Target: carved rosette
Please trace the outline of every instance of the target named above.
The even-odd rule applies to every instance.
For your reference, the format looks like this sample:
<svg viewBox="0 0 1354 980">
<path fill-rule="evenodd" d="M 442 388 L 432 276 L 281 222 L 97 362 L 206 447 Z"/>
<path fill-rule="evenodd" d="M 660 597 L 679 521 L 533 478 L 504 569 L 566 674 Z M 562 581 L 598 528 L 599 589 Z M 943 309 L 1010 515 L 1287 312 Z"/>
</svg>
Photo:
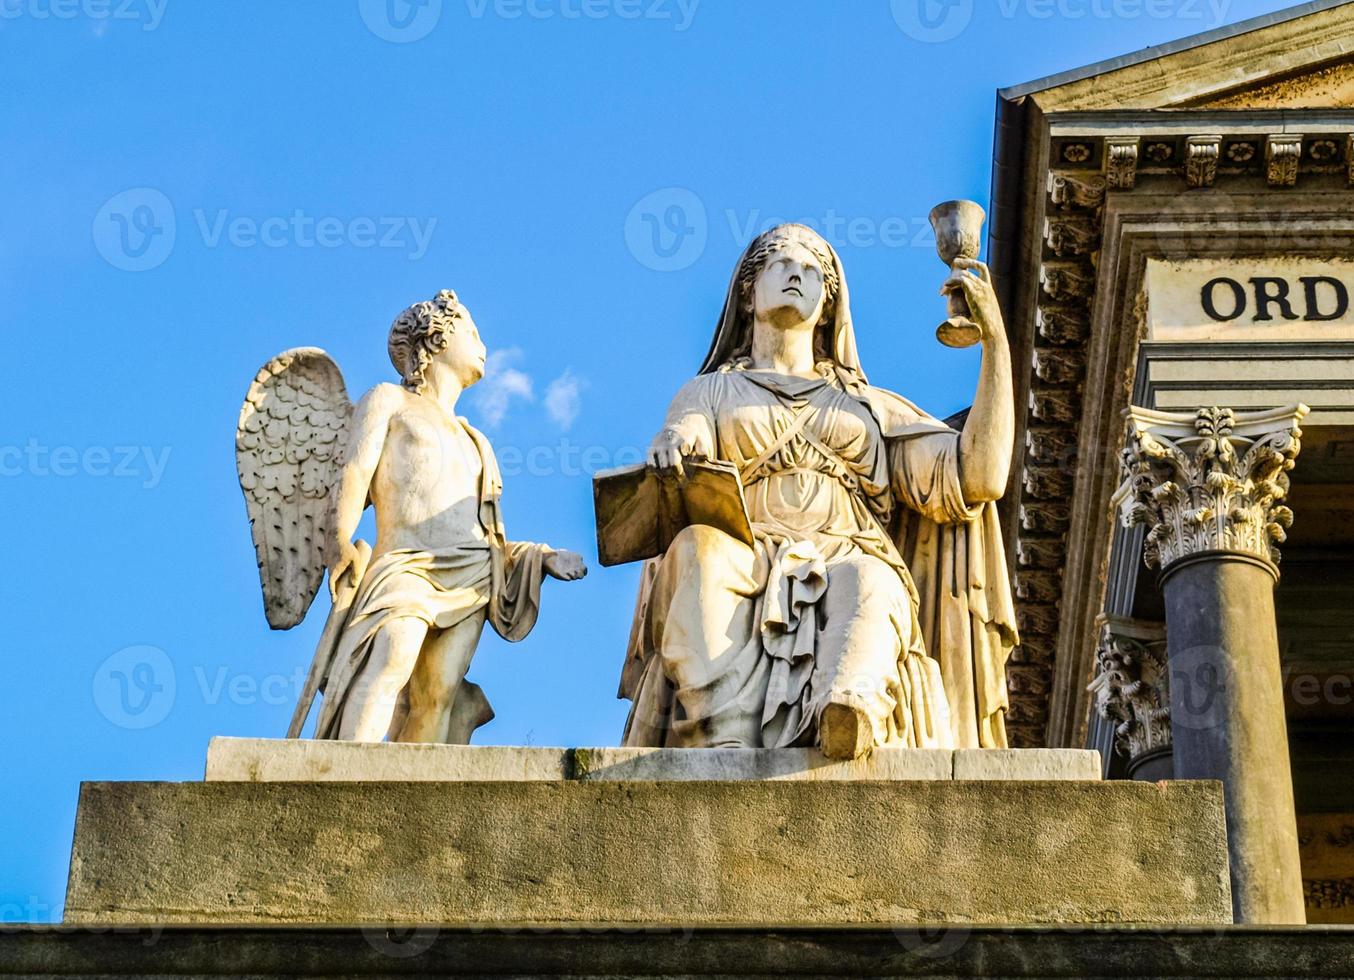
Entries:
<svg viewBox="0 0 1354 980">
<path fill-rule="evenodd" d="M 1215 407 L 1192 413 L 1164 413 L 1133 407 L 1128 412 L 1128 447 L 1123 454 L 1127 476 L 1116 497 L 1125 526 L 1146 525 L 1145 558 L 1147 565 L 1165 570 L 1179 560 L 1204 552 L 1221 551 L 1247 555 L 1275 565 L 1293 514 L 1283 503 L 1289 488 L 1289 476 L 1300 450 L 1300 423 L 1310 409 L 1298 404 L 1281 410 L 1242 413 Z"/>
<path fill-rule="evenodd" d="M 1115 617 L 1101 617 L 1097 659 L 1097 675 L 1087 689 L 1094 695 L 1097 713 L 1114 724 L 1114 746 L 1119 754 L 1131 760 L 1153 752 L 1170 750 L 1172 742 L 1165 625 Z"/>
</svg>

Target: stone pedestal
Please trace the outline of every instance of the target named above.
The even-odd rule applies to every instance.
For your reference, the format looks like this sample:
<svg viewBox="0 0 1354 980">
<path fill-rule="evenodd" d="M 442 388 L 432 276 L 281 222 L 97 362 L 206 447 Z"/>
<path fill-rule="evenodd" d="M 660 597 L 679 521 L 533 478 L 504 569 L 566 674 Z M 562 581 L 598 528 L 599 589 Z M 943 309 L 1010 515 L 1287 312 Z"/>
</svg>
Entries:
<svg viewBox="0 0 1354 980">
<path fill-rule="evenodd" d="M 1298 424 L 1307 410 L 1300 406 L 1276 412 L 1238 413 L 1215 408 L 1192 414 L 1170 414 L 1131 409 L 1127 459 L 1131 473 L 1122 495 L 1128 522 L 1147 524 L 1146 561 L 1161 569 L 1166 613 L 1171 712 L 1176 778 L 1214 778 L 1224 782 L 1235 919 L 1240 923 L 1301 924 L 1305 918 L 1273 597 L 1280 543 L 1293 515 L 1281 504 L 1300 445 Z"/>
<path fill-rule="evenodd" d="M 656 928 L 888 926 L 923 923 L 1111 923 L 1218 924 L 1232 918 L 1221 788 L 1216 782 L 1136 783 L 1086 780 L 626 781 L 569 778 L 533 781 L 85 783 L 80 794 L 65 917 L 70 924 L 409 924 L 513 929 L 543 926 Z"/>
<path fill-rule="evenodd" d="M 306 739 L 255 739 L 215 737 L 209 745 L 205 777 L 207 781 L 294 782 L 323 781 L 436 781 L 440 782 L 527 781 L 630 781 L 859 780 L 894 781 L 971 780 L 1100 780 L 1100 754 L 1091 750 L 930 750 L 878 748 L 854 762 L 831 760 L 815 749 L 745 749 L 565 748 L 344 742 Z"/>
</svg>

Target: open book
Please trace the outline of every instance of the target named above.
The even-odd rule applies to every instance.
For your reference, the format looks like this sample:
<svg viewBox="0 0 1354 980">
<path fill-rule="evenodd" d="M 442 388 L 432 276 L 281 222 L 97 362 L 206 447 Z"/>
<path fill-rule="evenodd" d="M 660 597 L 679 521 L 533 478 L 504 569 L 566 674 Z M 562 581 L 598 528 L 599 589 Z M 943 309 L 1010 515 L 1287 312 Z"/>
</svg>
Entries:
<svg viewBox="0 0 1354 980">
<path fill-rule="evenodd" d="M 732 463 L 694 458 L 684 460 L 684 476 L 662 475 L 644 463 L 600 472 L 594 475 L 594 495 L 600 564 L 610 566 L 648 559 L 663 554 L 675 536 L 686 526 L 696 524 L 712 526 L 751 546 L 753 536 L 737 468 Z"/>
</svg>

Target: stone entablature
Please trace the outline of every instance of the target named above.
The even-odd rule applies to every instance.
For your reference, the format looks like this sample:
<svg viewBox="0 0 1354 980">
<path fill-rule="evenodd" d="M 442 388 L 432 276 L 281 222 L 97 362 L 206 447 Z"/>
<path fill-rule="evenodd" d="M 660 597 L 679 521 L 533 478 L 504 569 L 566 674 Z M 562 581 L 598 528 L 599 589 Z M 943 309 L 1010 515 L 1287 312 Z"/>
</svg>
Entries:
<svg viewBox="0 0 1354 980">
<path fill-rule="evenodd" d="M 1017 746 L 1082 744 L 1076 719 L 1085 717 L 1067 683 L 1084 686 L 1084 665 L 1091 652 L 1093 601 L 1065 594 L 1067 588 L 1084 589 L 1092 568 L 1079 565 L 1068 549 L 1073 520 L 1100 518 L 1078 510 L 1079 472 L 1105 462 L 1115 449 L 1099 443 L 1088 454 L 1079 428 L 1123 382 L 1103 375 L 1104 365 L 1097 362 L 1091 379 L 1087 370 L 1097 330 L 1138 331 L 1140 341 L 1148 313 L 1147 295 L 1138 296 L 1135 321 L 1096 325 L 1118 284 L 1101 269 L 1102 253 L 1113 245 L 1106 237 L 1107 216 L 1127 200 L 1170 196 L 1185 209 L 1203 206 L 1208 213 L 1177 216 L 1161 210 L 1163 243 L 1182 228 L 1216 247 L 1216 226 L 1247 215 L 1256 194 L 1284 195 L 1354 192 L 1354 123 L 1331 116 L 1184 111 L 1162 114 L 1059 113 L 1048 117 L 1041 148 L 1029 147 L 1044 168 L 1042 200 L 1023 219 L 1041 231 L 1032 285 L 1027 294 L 1034 329 L 1013 340 L 1015 353 L 1029 360 L 1017 366 L 1017 397 L 1022 399 L 1024 455 L 1007 513 L 1013 527 L 1014 579 L 1022 641 L 1008 669 L 1010 743 Z M 1277 255 L 1301 254 L 1301 249 L 1273 227 L 1261 230 Z M 1061 681 L 1054 664 L 1075 645 L 1081 658 Z M 1319 296 L 1322 312 L 1335 302 L 1328 289 Z M 1309 209 L 1294 196 L 1290 208 Z M 1088 379 L 1095 387 L 1094 397 L 1087 398 Z M 1295 324 L 1281 332 L 1318 324 Z"/>
</svg>

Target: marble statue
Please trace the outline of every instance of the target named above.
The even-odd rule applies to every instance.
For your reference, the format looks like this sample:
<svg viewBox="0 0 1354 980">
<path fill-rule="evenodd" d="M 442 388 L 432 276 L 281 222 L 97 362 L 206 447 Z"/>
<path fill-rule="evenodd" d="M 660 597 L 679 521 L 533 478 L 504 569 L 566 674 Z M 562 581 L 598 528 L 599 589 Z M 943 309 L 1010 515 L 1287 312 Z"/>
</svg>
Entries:
<svg viewBox="0 0 1354 980">
<path fill-rule="evenodd" d="M 432 301 L 415 304 L 394 319 L 387 348 L 402 383 L 378 385 L 352 406 L 337 365 L 320 349 L 292 349 L 269 362 L 254 379 L 242 410 L 237 435 L 237 464 L 253 532 L 268 620 L 275 630 L 291 628 L 303 620 L 328 569 L 333 606 L 288 735 L 298 737 L 318 691 L 324 692 L 315 737 L 342 740 L 469 743 L 471 731 L 494 716 L 480 688 L 464 678 L 486 621 L 508 641 L 522 640 L 536 622 L 543 576 L 575 581 L 587 573 L 580 555 L 542 545 L 507 540 L 500 511 L 501 478 L 489 440 L 454 413 L 458 396 L 483 376 L 486 350 L 471 316 L 452 291 L 441 291 Z M 352 540 L 367 505 L 376 508 L 376 547 Z"/>
<path fill-rule="evenodd" d="M 963 311 L 983 349 L 977 395 L 959 432 L 895 394 L 868 384 L 858 353 L 844 270 L 833 247 L 807 226 L 779 225 L 754 240 L 737 263 L 709 353 L 698 375 L 678 391 L 650 451 L 650 466 L 680 476 L 685 461 L 702 458 L 733 463 L 739 471 L 755 539 L 750 546 L 709 525 L 692 524 L 678 533 L 662 556 L 645 563 L 620 692 L 634 702 L 623 737 L 630 746 L 751 747 L 819 746 L 832 759 L 856 759 L 878 744 L 923 747 L 1005 747 L 1005 662 L 1018 637 L 996 506 L 1006 487 L 1013 449 L 1014 413 L 1010 357 L 998 302 L 985 265 L 957 254 L 942 293 L 963 298 Z"/>
</svg>

